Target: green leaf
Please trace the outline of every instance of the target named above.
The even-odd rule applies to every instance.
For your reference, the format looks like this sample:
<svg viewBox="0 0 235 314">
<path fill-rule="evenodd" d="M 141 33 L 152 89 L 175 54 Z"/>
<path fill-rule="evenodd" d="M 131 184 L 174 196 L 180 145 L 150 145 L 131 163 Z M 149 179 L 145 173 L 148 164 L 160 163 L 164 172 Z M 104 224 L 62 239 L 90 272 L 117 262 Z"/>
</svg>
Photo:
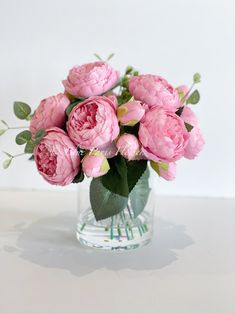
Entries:
<svg viewBox="0 0 235 314">
<path fill-rule="evenodd" d="M 191 124 L 184 122 L 186 123 L 184 123 L 186 128 L 188 132 L 192 132 L 190 131 L 194 128 Z"/>
<path fill-rule="evenodd" d="M 29 105 L 25 103 L 21 102 L 14 102 L 14 112 L 17 118 L 21 119 L 22 120 L 28 119 L 27 118 L 30 114 L 31 113 L 31 109 Z"/>
<path fill-rule="evenodd" d="M 35 133 L 35 136 L 36 140 L 40 141 L 46 134 L 46 131 L 44 129 L 40 129 L 36 131 L 38 132 Z"/>
<path fill-rule="evenodd" d="M 195 73 L 193 77 L 193 82 L 196 84 L 200 82 L 201 80 L 201 75 L 199 73 Z"/>
<path fill-rule="evenodd" d="M 3 162 L 3 168 L 6 169 L 9 167 L 12 161 L 12 158 L 8 159 Z"/>
<path fill-rule="evenodd" d="M 26 144 L 24 152 L 28 154 L 33 154 L 34 150 L 35 147 L 37 143 L 31 139 L 28 143 L 27 141 L 27 144 Z"/>
<path fill-rule="evenodd" d="M 85 100 L 83 99 L 77 99 L 71 103 L 66 109 L 66 113 L 68 117 L 69 116 L 74 107 L 78 106 L 76 105 L 83 101 Z"/>
<path fill-rule="evenodd" d="M 103 61 L 101 57 L 96 53 L 94 53 L 94 55 L 98 60 Z"/>
<path fill-rule="evenodd" d="M 150 191 L 149 183 L 148 178 L 149 180 L 149 170 L 147 167 L 145 171 L 142 175 L 136 184 L 134 188 L 130 194 L 130 202 L 132 210 L 134 214 L 134 218 L 136 218 L 144 209 L 147 203 Z"/>
<path fill-rule="evenodd" d="M 106 61 L 107 61 L 111 60 L 114 56 L 116 54 L 112 53 L 108 56 L 108 57 Z"/>
<path fill-rule="evenodd" d="M 94 178 L 91 183 L 90 186 L 90 201 L 93 212 L 97 221 L 108 218 L 119 213 L 125 208 L 127 204 L 128 198 L 119 195 L 111 192 L 110 190 L 105 188 L 102 182 L 102 177 L 98 177 L 100 178 Z"/>
<path fill-rule="evenodd" d="M 200 99 L 200 95 L 198 90 L 195 90 L 189 97 L 187 100 L 187 104 L 193 104 L 193 105 L 198 103 Z"/>
<path fill-rule="evenodd" d="M 32 136 L 31 132 L 27 130 L 26 130 L 22 132 L 17 135 L 15 140 L 16 142 L 16 144 L 21 145 L 25 144 L 29 141 L 31 140 Z"/>
<path fill-rule="evenodd" d="M 34 161 L 35 160 L 34 155 L 31 155 L 29 159 L 27 160 L 31 161 Z"/>
<path fill-rule="evenodd" d="M 13 156 L 7 152 L 3 151 L 4 154 L 10 158 L 14 157 Z"/>
<path fill-rule="evenodd" d="M 133 70 L 133 67 L 131 66 L 127 66 L 125 73 L 126 75 L 130 74 Z"/>
<path fill-rule="evenodd" d="M 5 129 L 0 129 L 0 136 L 4 134 L 6 131 Z"/>
<path fill-rule="evenodd" d="M 129 192 L 130 193 L 133 189 L 140 178 L 146 170 L 147 166 L 147 161 L 145 160 L 133 160 L 135 161 L 131 161 L 127 162 L 127 176 Z"/>
<path fill-rule="evenodd" d="M 8 128 L 9 127 L 7 123 L 3 120 L 0 120 L 2 124 L 3 124 Z"/>
<path fill-rule="evenodd" d="M 127 178 L 127 168 L 125 160 L 121 155 L 118 155 L 113 158 L 109 159 L 110 169 L 107 174 L 101 177 L 101 181 L 104 187 L 113 193 L 117 194 L 124 197 L 128 197 L 129 193 L 129 190 Z"/>
<path fill-rule="evenodd" d="M 79 183 L 83 181 L 84 179 L 84 173 L 82 170 L 77 174 L 72 182 L 73 183 Z"/>
</svg>

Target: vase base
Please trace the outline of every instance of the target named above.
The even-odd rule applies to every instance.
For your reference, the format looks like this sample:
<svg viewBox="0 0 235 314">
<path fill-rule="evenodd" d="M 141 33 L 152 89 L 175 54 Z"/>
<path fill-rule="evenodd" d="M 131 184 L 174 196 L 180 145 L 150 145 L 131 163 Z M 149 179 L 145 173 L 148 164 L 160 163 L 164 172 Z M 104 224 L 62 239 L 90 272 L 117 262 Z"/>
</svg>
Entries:
<svg viewBox="0 0 235 314">
<path fill-rule="evenodd" d="M 92 211 L 85 211 L 80 218 L 80 222 L 77 226 L 77 238 L 81 244 L 85 246 L 102 250 L 123 251 L 135 249 L 143 246 L 148 244 L 151 240 L 153 231 L 152 220 L 147 213 L 143 213 L 134 219 L 122 220 L 121 217 L 114 217 L 98 222 L 95 221 Z"/>
</svg>

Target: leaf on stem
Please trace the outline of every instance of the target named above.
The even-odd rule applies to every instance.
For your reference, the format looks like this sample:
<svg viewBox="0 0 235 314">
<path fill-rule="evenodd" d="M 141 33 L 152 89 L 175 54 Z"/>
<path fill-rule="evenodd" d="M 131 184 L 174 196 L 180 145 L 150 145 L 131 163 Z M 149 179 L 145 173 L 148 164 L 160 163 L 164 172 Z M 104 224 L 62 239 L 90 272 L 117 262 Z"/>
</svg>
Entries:
<svg viewBox="0 0 235 314">
<path fill-rule="evenodd" d="M 198 90 L 195 90 L 189 97 L 186 102 L 188 103 L 186 104 L 192 104 L 194 105 L 198 103 L 200 99 L 200 95 Z"/>
<path fill-rule="evenodd" d="M 195 73 L 193 77 L 193 80 L 194 84 L 200 83 L 201 79 L 201 77 L 200 73 Z"/>
<path fill-rule="evenodd" d="M 0 136 L 4 134 L 6 131 L 5 129 L 0 129 Z"/>
<path fill-rule="evenodd" d="M 27 118 L 30 114 L 31 113 L 31 109 L 29 105 L 23 102 L 16 101 L 18 102 L 14 102 L 14 112 L 17 118 L 22 119 L 20 120 L 24 120 L 27 119 Z"/>
<path fill-rule="evenodd" d="M 21 145 L 25 144 L 31 140 L 32 136 L 31 132 L 27 130 L 26 130 L 22 132 L 21 132 L 17 135 L 15 139 L 16 143 L 16 144 Z"/>
<path fill-rule="evenodd" d="M 98 177 L 100 178 L 94 178 L 91 183 L 90 186 L 90 201 L 93 212 L 97 221 L 108 218 L 112 216 L 116 215 L 122 211 L 126 206 L 127 204 L 128 198 L 114 193 L 112 192 L 108 189 L 106 189 L 102 182 L 102 177 Z"/>
<path fill-rule="evenodd" d="M 6 169 L 9 167 L 12 161 L 12 158 L 8 159 L 3 162 L 3 168 Z"/>
</svg>

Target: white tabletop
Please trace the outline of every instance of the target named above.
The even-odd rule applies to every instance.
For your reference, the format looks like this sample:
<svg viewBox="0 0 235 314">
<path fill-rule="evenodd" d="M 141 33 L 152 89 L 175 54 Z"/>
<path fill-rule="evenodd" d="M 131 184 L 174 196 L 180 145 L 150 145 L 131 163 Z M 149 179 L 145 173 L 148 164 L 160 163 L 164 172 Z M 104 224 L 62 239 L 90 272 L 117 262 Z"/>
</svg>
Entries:
<svg viewBox="0 0 235 314">
<path fill-rule="evenodd" d="M 157 197 L 158 207 L 155 224 L 155 235 L 151 244 L 143 248 L 123 253 L 99 252 L 81 247 L 75 238 L 76 210 L 76 195 L 72 192 L 38 192 L 0 191 L 0 314 L 84 314 L 91 313 L 114 314 L 144 314 L 235 314 L 235 200 L 202 198 L 176 197 Z"/>
</svg>

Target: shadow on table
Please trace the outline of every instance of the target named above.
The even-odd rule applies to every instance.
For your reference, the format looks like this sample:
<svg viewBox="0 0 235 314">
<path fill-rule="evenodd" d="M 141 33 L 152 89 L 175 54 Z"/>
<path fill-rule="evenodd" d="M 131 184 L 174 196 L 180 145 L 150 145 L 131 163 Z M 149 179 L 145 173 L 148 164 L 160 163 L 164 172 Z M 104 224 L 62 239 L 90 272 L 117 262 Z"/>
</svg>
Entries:
<svg viewBox="0 0 235 314">
<path fill-rule="evenodd" d="M 64 213 L 54 217 L 41 219 L 29 225 L 19 224 L 14 227 L 14 231 L 19 232 L 19 236 L 16 243 L 16 247 L 5 246 L 3 250 L 14 253 L 19 253 L 20 257 L 28 261 L 43 267 L 52 268 L 64 269 L 77 276 L 82 276 L 101 268 L 112 270 L 130 269 L 137 270 L 151 270 L 160 269 L 168 265 L 177 260 L 177 254 L 174 250 L 181 250 L 194 243 L 190 237 L 185 232 L 185 227 L 181 225 L 176 225 L 159 218 L 155 223 L 155 234 L 153 240 L 149 245 L 139 249 L 125 252 L 115 253 L 87 249 L 81 246 L 76 239 L 74 234 L 75 224 L 76 220 L 74 216 Z"/>
</svg>

